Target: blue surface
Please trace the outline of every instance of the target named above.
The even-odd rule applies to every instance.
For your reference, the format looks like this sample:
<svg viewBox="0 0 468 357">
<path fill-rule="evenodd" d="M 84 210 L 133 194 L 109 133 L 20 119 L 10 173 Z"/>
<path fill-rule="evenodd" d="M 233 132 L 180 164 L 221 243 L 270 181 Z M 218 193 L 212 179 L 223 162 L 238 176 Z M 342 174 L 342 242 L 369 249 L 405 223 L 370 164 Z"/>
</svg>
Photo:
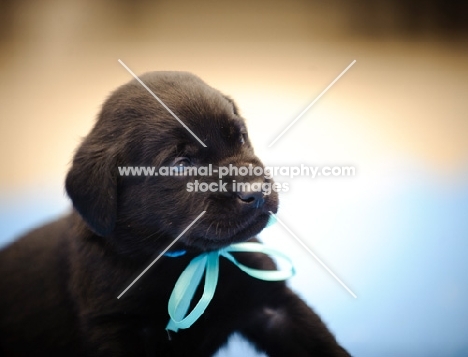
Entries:
<svg viewBox="0 0 468 357">
<path fill-rule="evenodd" d="M 355 356 L 425 356 L 468 356 L 468 180 L 446 181 L 416 179 L 400 182 L 394 191 L 375 197 L 369 197 L 344 206 L 334 218 L 326 240 L 314 243 L 316 250 L 356 293 L 358 298 L 354 299 L 296 244 L 278 224 L 268 228 L 261 234 L 265 242 L 282 249 L 293 258 L 298 274 L 291 281 L 291 285 L 322 317 L 336 335 L 339 341 Z M 0 243 L 4 244 L 29 228 L 65 213 L 69 204 L 58 185 L 47 187 L 24 189 L 1 194 L 0 213 Z M 260 356 L 238 337 L 234 337 L 230 345 L 217 354 L 218 357 L 235 356 Z M 295 217 L 305 210 L 295 196 L 289 196 L 284 201 L 279 217 Z M 294 226 L 295 231 L 311 229 L 311 221 L 304 221 L 304 227 Z M 335 256 L 330 252 L 339 252 L 345 255 Z M 346 236 L 346 243 L 339 243 Z"/>
</svg>

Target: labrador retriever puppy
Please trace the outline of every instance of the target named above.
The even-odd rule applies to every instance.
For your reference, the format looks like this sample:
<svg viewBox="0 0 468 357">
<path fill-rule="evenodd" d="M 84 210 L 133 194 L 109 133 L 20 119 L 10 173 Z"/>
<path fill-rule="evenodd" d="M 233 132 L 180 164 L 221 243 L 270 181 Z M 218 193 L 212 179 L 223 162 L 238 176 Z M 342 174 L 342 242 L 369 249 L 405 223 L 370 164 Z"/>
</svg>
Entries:
<svg viewBox="0 0 468 357">
<path fill-rule="evenodd" d="M 237 331 L 268 356 L 349 356 L 315 313 L 281 281 L 266 281 L 250 276 L 226 259 L 220 257 L 219 278 L 215 293 L 205 312 L 189 327 L 174 332 L 165 330 L 169 320 L 168 301 L 179 276 L 196 256 L 240 242 L 251 241 L 266 226 L 270 212 L 277 213 L 278 194 L 246 189 L 237 191 L 230 188 L 232 181 L 272 183 L 268 178 L 251 175 L 227 175 L 222 182 L 227 182 L 226 190 L 199 192 L 187 190 L 189 182 L 218 182 L 218 176 L 122 175 L 118 167 L 167 167 L 172 168 L 245 166 L 264 167 L 252 149 L 244 121 L 233 101 L 192 74 L 183 72 L 152 72 L 139 77 L 181 121 L 183 125 L 135 79 L 117 89 L 104 104 L 94 127 L 76 151 L 71 168 L 66 178 L 66 190 L 73 204 L 73 211 L 62 218 L 32 231 L 0 251 L 0 356 L 211 356 Z M 264 253 L 233 253 L 238 261 L 254 269 L 276 270 L 273 260 Z M 167 254 L 163 256 L 118 300 L 119 294 L 203 212 L 207 211 L 170 249 Z M 191 309 L 204 293 L 200 283 L 193 298 Z M 205 144 L 201 144 L 192 133 Z"/>
</svg>

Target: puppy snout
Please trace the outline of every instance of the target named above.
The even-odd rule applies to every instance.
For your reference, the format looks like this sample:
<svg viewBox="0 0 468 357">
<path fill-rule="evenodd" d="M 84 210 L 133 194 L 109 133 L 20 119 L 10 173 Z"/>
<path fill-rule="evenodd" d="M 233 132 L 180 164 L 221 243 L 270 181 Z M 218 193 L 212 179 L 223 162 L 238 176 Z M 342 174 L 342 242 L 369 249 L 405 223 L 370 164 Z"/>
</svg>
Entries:
<svg viewBox="0 0 468 357">
<path fill-rule="evenodd" d="M 244 190 L 237 192 L 237 197 L 241 202 L 243 204 L 249 205 L 256 208 L 262 207 L 265 201 L 263 191 L 254 191 L 251 189 L 244 189 Z"/>
<path fill-rule="evenodd" d="M 263 206 L 265 202 L 265 195 L 263 189 L 263 185 L 264 181 L 261 179 L 252 179 L 236 184 L 237 188 L 235 192 L 236 193 L 238 202 L 245 208 L 259 208 Z"/>
</svg>

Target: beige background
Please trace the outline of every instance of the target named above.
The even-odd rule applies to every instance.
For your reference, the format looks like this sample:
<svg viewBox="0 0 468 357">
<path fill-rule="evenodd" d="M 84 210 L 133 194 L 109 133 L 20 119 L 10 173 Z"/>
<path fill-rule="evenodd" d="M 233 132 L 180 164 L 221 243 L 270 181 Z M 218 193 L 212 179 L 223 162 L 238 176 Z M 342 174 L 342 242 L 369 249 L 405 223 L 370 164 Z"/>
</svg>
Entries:
<svg viewBox="0 0 468 357">
<path fill-rule="evenodd" d="M 294 143 L 308 143 L 321 158 L 340 158 L 345 161 L 379 160 L 399 150 L 415 156 L 423 164 L 435 170 L 456 170 L 466 162 L 468 154 L 466 99 L 468 88 L 467 47 L 464 42 L 442 37 L 427 30 L 416 39 L 400 34 L 390 20 L 384 20 L 378 36 L 364 35 L 356 30 L 359 9 L 339 2 L 321 6 L 299 1 L 256 4 L 241 1 L 233 5 L 221 5 L 217 2 L 138 2 L 132 6 L 129 2 L 41 1 L 11 4 L 8 30 L 3 37 L 0 60 L 0 130 L 2 137 L 0 144 L 0 186 L 7 189 L 63 176 L 79 139 L 88 132 L 102 102 L 115 87 L 129 80 L 130 76 L 116 61 L 120 58 L 136 73 L 154 70 L 187 70 L 196 73 L 209 83 L 234 97 L 248 120 L 258 151 L 274 157 L 292 151 L 297 160 L 309 158 L 310 151 L 294 147 Z M 276 151 L 267 151 L 264 147 L 354 59 L 358 63 L 275 147 Z"/>
</svg>

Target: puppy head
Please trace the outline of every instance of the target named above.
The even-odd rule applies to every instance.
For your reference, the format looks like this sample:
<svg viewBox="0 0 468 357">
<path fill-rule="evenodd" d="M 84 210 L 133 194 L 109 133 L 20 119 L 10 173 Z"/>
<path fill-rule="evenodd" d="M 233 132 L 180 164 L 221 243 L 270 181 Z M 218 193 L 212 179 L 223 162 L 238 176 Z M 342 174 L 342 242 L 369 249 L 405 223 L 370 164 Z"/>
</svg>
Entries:
<svg viewBox="0 0 468 357">
<path fill-rule="evenodd" d="M 211 164 L 213 170 L 231 165 L 235 167 L 264 167 L 255 155 L 248 137 L 246 126 L 233 101 L 191 74 L 182 72 L 152 72 L 139 77 L 183 123 L 185 127 L 139 83 L 135 80 L 117 89 L 105 103 L 94 127 L 78 149 L 66 179 L 66 189 L 76 210 L 94 233 L 105 238 L 119 250 L 128 253 L 152 252 L 164 248 L 176 238 L 203 210 L 207 212 L 179 240 L 187 249 L 209 250 L 218 248 L 253 237 L 265 227 L 269 217 L 268 211 L 276 212 L 278 203 L 277 194 L 273 191 L 269 195 L 246 189 L 233 189 L 233 182 L 252 183 L 273 183 L 262 176 L 251 176 L 229 175 L 220 179 L 216 176 L 163 176 L 159 175 L 121 176 L 118 167 L 153 167 L 157 173 L 160 168 L 182 167 L 193 168 L 207 167 Z M 197 183 L 214 183 L 224 189 L 213 192 L 188 191 L 188 185 Z M 196 135 L 207 147 L 202 146 L 192 134 Z"/>
</svg>

